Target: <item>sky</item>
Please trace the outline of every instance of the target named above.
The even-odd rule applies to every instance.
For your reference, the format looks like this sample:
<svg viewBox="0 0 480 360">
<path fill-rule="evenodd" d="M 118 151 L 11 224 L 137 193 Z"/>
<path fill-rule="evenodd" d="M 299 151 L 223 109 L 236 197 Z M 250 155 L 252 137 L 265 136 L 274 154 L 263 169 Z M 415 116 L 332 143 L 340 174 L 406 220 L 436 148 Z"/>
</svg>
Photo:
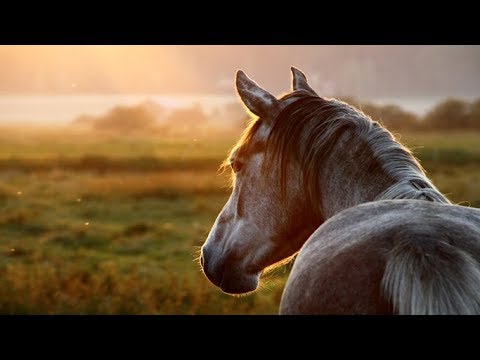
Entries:
<svg viewBox="0 0 480 360">
<path fill-rule="evenodd" d="M 106 46 L 102 45 L 88 46 L 28 46 L 17 46 L 0 46 L 0 94 L 48 94 L 137 93 L 182 94 L 213 93 L 232 94 L 234 90 L 234 74 L 237 69 L 243 69 L 254 79 L 273 93 L 278 94 L 288 90 L 290 77 L 289 67 L 293 65 L 303 69 L 312 85 L 321 95 L 390 96 L 447 96 L 480 95 L 480 46 L 343 46 L 237 46 L 210 45 L 180 46 L 128 46 L 124 45 Z"/>
</svg>

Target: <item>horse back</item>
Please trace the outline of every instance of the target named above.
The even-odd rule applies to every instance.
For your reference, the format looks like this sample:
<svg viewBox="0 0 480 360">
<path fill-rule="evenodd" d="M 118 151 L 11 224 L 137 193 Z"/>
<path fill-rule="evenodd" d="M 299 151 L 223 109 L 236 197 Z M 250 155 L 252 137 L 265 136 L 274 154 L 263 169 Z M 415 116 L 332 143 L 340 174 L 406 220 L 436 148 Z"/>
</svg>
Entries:
<svg viewBox="0 0 480 360">
<path fill-rule="evenodd" d="M 446 243 L 465 252 L 478 262 L 480 258 L 480 210 L 476 209 L 417 200 L 385 200 L 363 204 L 344 210 L 328 220 L 315 231 L 303 246 L 296 259 L 283 294 L 280 309 L 281 314 L 389 314 L 394 312 L 390 299 L 388 299 L 382 286 L 382 280 L 388 260 L 392 255 L 392 251 L 398 244 L 410 243 L 426 254 L 440 242 Z"/>
</svg>

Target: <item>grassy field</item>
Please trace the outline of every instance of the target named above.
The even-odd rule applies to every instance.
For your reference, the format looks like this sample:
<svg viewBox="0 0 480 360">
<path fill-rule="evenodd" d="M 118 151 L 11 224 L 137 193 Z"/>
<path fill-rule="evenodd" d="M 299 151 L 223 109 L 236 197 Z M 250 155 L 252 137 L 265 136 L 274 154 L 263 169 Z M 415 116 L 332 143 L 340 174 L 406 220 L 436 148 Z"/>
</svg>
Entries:
<svg viewBox="0 0 480 360">
<path fill-rule="evenodd" d="M 0 132 L 0 314 L 276 314 L 289 266 L 277 269 L 263 281 L 261 289 L 251 296 L 233 297 L 226 295 L 209 283 L 200 271 L 196 255 L 216 217 L 229 195 L 226 178 L 216 170 L 239 134 L 174 138 L 165 138 L 158 134 L 123 137 L 113 136 L 94 136 L 85 132 L 60 129 L 42 131 L 4 128 Z M 401 141 L 413 148 L 436 185 L 455 202 L 480 207 L 480 133 L 402 134 Z"/>
</svg>

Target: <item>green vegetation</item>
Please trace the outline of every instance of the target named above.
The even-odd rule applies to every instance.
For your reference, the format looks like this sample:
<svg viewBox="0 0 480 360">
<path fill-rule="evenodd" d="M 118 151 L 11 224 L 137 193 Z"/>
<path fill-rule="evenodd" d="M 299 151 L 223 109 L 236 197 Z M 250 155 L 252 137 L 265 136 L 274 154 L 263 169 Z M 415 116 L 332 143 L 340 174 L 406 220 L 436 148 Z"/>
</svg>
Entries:
<svg viewBox="0 0 480 360">
<path fill-rule="evenodd" d="M 219 134 L 171 137 L 155 132 L 134 135 L 102 134 L 67 127 L 59 129 L 1 129 L 0 136 L 0 313 L 43 314 L 266 314 L 276 314 L 289 266 L 282 267 L 267 275 L 260 290 L 250 296 L 234 297 L 223 294 L 204 277 L 196 260 L 198 250 L 229 195 L 226 176 L 218 173 L 219 165 L 240 134 L 233 130 Z M 480 207 L 480 133 L 469 132 L 437 133 L 414 132 L 404 134 L 399 140 L 412 147 L 436 185 L 454 201 Z"/>
</svg>

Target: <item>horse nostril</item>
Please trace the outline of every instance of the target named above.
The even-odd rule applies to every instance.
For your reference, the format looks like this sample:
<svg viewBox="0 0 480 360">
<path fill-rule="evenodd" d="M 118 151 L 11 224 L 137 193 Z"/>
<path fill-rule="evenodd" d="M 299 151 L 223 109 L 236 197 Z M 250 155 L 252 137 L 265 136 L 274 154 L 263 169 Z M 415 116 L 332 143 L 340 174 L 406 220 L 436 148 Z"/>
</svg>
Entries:
<svg viewBox="0 0 480 360">
<path fill-rule="evenodd" d="M 200 257 L 200 262 L 203 269 L 204 267 L 204 255 L 202 250 Z"/>
</svg>

